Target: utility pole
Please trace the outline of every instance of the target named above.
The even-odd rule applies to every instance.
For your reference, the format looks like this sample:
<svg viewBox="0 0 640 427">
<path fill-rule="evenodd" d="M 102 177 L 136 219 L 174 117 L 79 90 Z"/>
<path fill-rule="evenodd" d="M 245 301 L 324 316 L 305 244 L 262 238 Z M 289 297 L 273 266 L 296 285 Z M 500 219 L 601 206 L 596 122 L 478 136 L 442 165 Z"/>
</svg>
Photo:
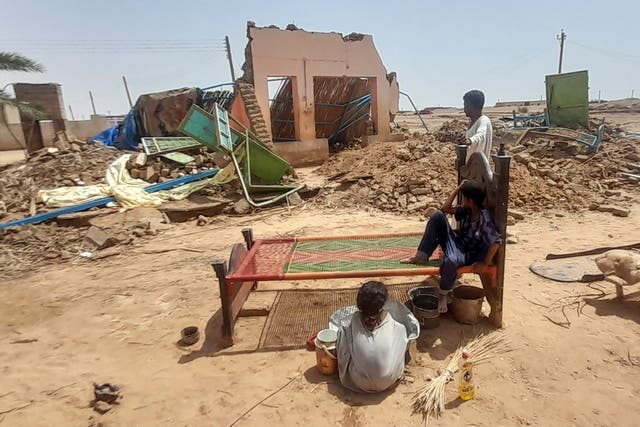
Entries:
<svg viewBox="0 0 640 427">
<path fill-rule="evenodd" d="M 91 102 L 92 109 L 93 113 L 93 115 L 97 115 L 95 106 L 94 101 L 94 99 L 91 91 L 89 91 L 89 95 Z"/>
<path fill-rule="evenodd" d="M 598 93 L 598 103 L 601 103 L 601 90 L 599 90 Z"/>
<path fill-rule="evenodd" d="M 631 99 L 635 98 L 634 97 L 634 89 L 632 89 L 631 94 Z"/>
<path fill-rule="evenodd" d="M 235 75 L 233 63 L 231 51 L 229 37 L 225 35 L 225 47 L 230 68 L 231 76 L 233 83 L 236 80 Z"/>
<path fill-rule="evenodd" d="M 132 107 L 133 109 L 133 104 L 131 98 L 131 97 L 127 83 L 125 76 L 123 74 L 122 78 L 124 85 L 124 86 L 128 100 L 131 109 Z"/>
<path fill-rule="evenodd" d="M 562 63 L 563 59 L 564 43 L 566 39 L 566 34 L 563 29 L 561 29 L 561 33 L 557 38 L 560 42 L 560 52 L 559 59 L 558 74 L 562 74 Z"/>
<path fill-rule="evenodd" d="M 71 118 L 74 122 L 75 120 L 75 119 L 73 111 L 71 106 L 69 103 L 68 107 L 70 112 Z"/>
</svg>

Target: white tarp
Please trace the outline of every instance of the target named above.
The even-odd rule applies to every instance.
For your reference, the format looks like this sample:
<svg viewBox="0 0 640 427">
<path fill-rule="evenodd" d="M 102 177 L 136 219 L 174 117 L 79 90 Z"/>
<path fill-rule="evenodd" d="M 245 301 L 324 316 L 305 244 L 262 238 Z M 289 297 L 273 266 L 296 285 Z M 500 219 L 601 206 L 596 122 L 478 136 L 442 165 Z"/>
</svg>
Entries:
<svg viewBox="0 0 640 427">
<path fill-rule="evenodd" d="M 226 167 L 211 178 L 190 183 L 171 189 L 152 193 L 148 193 L 143 189 L 151 184 L 143 180 L 132 178 L 126 168 L 126 164 L 131 155 L 127 154 L 122 156 L 109 165 L 105 174 L 106 184 L 88 186 L 62 187 L 50 190 L 40 190 L 37 197 L 49 207 L 57 208 L 69 206 L 108 196 L 113 196 L 121 207 L 126 210 L 138 207 L 155 207 L 167 201 L 184 199 L 193 193 L 211 184 L 219 184 L 228 182 L 235 178 L 233 167 Z"/>
</svg>

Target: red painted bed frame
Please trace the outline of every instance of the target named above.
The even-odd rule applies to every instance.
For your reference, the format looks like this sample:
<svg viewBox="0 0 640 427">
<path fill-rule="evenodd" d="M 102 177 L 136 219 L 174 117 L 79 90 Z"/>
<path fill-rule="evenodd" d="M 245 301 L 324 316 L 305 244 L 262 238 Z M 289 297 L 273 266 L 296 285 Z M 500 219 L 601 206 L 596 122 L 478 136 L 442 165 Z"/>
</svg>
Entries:
<svg viewBox="0 0 640 427">
<path fill-rule="evenodd" d="M 223 260 L 214 260 L 212 266 L 218 279 L 223 316 L 223 336 L 232 343 L 236 318 L 251 291 L 255 289 L 259 281 L 305 280 L 320 279 L 384 277 L 407 276 L 431 276 L 439 274 L 439 267 L 410 268 L 391 270 L 370 270 L 335 272 L 323 272 L 251 274 L 238 274 L 246 264 L 252 261 L 260 246 L 266 243 L 290 241 L 352 239 L 362 237 L 376 238 L 405 236 L 416 234 L 392 234 L 369 236 L 357 236 L 275 239 L 255 240 L 251 229 L 242 229 L 245 244 L 234 244 L 228 264 Z M 491 172 L 488 161 L 483 153 L 474 153 L 466 164 L 466 146 L 457 146 L 458 179 L 469 179 L 479 183 L 484 187 L 487 195 L 487 206 L 490 210 L 504 242 L 506 242 L 506 225 L 508 204 L 510 156 L 504 155 L 493 156 L 496 172 Z M 490 321 L 497 327 L 502 327 L 504 274 L 505 258 L 505 245 L 503 244 L 497 254 L 494 264 L 479 273 L 487 300 L 491 307 Z M 465 266 L 458 269 L 459 274 L 473 273 L 471 266 Z"/>
</svg>

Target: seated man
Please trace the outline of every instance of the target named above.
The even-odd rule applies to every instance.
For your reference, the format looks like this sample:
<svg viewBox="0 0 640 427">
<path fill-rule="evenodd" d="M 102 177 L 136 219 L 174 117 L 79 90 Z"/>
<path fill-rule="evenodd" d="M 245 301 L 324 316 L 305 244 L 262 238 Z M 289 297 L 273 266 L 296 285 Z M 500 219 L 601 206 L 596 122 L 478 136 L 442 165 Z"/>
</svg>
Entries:
<svg viewBox="0 0 640 427">
<path fill-rule="evenodd" d="M 472 265 L 474 273 L 480 273 L 488 266 L 492 264 L 495 255 L 502 241 L 489 212 L 484 206 L 485 194 L 482 188 L 474 182 L 464 180 L 449 197 L 440 210 L 433 215 L 429 220 L 415 256 L 402 262 L 412 264 L 427 264 L 432 254 L 439 245 L 442 249 L 444 257 L 440 270 L 440 299 L 439 308 L 440 312 L 446 312 L 449 299 L 449 294 L 455 282 L 457 275 L 457 268 L 464 265 Z M 454 214 L 457 221 L 460 221 L 460 230 L 452 230 L 445 214 Z M 452 207 L 453 202 L 459 192 L 462 192 L 462 206 L 456 208 Z"/>
<path fill-rule="evenodd" d="M 405 364 L 405 355 L 409 339 L 407 335 L 407 328 L 401 323 L 395 320 L 384 307 L 388 297 L 388 291 L 382 282 L 371 281 L 363 284 L 357 295 L 357 311 L 353 314 L 350 325 L 339 329 L 337 342 L 336 346 L 340 381 L 346 387 L 352 390 L 372 393 L 384 391 L 394 385 L 402 378 Z"/>
</svg>

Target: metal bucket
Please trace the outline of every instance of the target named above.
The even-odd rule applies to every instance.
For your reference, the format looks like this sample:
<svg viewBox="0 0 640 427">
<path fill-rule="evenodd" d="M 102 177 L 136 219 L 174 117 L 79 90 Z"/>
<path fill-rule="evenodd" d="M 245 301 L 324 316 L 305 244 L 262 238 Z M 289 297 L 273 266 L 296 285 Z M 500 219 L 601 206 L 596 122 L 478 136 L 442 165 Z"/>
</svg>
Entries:
<svg viewBox="0 0 640 427">
<path fill-rule="evenodd" d="M 452 309 L 454 318 L 460 323 L 465 324 L 475 324 L 479 321 L 482 304 L 485 294 L 483 289 L 472 286 L 459 286 L 452 291 Z"/>
<path fill-rule="evenodd" d="M 416 318 L 419 322 L 422 328 L 427 329 L 435 328 L 439 326 L 439 312 L 438 308 L 439 298 L 439 287 L 429 286 L 419 286 L 408 291 L 408 296 L 412 303 L 413 312 Z"/>
</svg>

